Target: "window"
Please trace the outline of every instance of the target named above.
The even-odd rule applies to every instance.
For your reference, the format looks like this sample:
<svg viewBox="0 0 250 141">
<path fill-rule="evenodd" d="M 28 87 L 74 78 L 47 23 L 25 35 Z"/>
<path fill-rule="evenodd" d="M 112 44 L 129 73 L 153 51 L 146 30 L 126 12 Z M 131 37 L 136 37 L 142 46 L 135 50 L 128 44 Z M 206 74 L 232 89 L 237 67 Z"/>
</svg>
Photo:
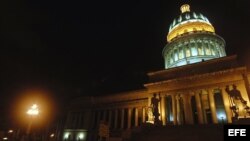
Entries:
<svg viewBox="0 0 250 141">
<path fill-rule="evenodd" d="M 177 61 L 178 59 L 178 53 L 176 49 L 174 52 L 174 60 Z"/>
<path fill-rule="evenodd" d="M 206 55 L 211 55 L 211 51 L 209 47 L 207 45 L 206 50 Z"/>
<path fill-rule="evenodd" d="M 191 55 L 190 48 L 188 46 L 186 49 L 186 57 L 190 57 Z"/>
<path fill-rule="evenodd" d="M 215 55 L 215 51 L 214 48 L 211 48 L 211 54 L 214 55 Z"/>
<path fill-rule="evenodd" d="M 191 48 L 192 56 L 197 56 L 198 54 L 197 50 L 194 46 Z"/>
<path fill-rule="evenodd" d="M 184 57 L 183 53 L 183 49 L 181 48 L 179 51 L 179 59 L 183 59 Z"/>
<path fill-rule="evenodd" d="M 199 46 L 198 49 L 198 54 L 200 55 L 204 55 L 203 50 L 201 46 Z"/>
</svg>

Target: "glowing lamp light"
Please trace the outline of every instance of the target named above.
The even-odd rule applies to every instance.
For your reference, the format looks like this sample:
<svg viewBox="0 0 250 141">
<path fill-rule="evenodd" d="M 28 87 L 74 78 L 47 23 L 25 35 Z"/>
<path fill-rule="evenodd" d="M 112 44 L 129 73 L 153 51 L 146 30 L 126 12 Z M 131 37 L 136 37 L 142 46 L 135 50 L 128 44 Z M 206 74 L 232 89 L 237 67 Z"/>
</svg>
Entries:
<svg viewBox="0 0 250 141">
<path fill-rule="evenodd" d="M 13 130 L 9 130 L 8 133 L 13 133 Z"/>
<path fill-rule="evenodd" d="M 32 106 L 27 112 L 28 115 L 38 115 L 39 113 L 38 106 L 35 104 L 32 105 Z"/>
<path fill-rule="evenodd" d="M 84 140 L 84 134 L 82 133 L 81 132 L 78 136 L 78 138 L 82 140 L 83 138 Z"/>
<path fill-rule="evenodd" d="M 8 140 L 8 138 L 6 137 L 4 137 L 3 140 Z"/>
<path fill-rule="evenodd" d="M 221 112 L 220 111 L 217 115 L 217 118 L 221 120 L 222 124 L 224 121 L 225 123 L 226 117 L 225 113 Z"/>
<path fill-rule="evenodd" d="M 216 116 L 221 119 L 223 118 L 224 120 L 226 117 L 227 116 L 223 113 L 220 113 Z"/>
<path fill-rule="evenodd" d="M 52 139 L 54 136 L 53 132 L 50 136 Z"/>
<path fill-rule="evenodd" d="M 170 119 L 168 120 L 173 121 L 173 117 L 174 116 L 170 115 Z"/>
<path fill-rule="evenodd" d="M 68 139 L 70 134 L 69 133 L 65 133 L 64 135 L 64 139 Z"/>
</svg>

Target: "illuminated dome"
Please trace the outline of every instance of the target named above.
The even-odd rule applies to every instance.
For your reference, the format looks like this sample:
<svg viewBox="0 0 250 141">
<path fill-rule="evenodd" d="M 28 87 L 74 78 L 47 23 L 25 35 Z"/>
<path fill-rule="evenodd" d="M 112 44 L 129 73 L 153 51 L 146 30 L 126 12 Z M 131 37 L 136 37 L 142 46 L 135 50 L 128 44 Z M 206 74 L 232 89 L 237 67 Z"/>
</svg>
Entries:
<svg viewBox="0 0 250 141">
<path fill-rule="evenodd" d="M 169 42 L 182 35 L 190 32 L 205 31 L 214 33 L 215 32 L 214 28 L 206 17 L 200 13 L 190 12 L 190 10 L 189 5 L 186 4 L 181 7 L 182 14 L 177 18 L 173 21 L 169 28 L 169 32 L 167 37 L 167 41 Z"/>
<path fill-rule="evenodd" d="M 192 63 L 200 62 L 202 60 L 207 60 L 225 56 L 226 55 L 225 50 L 225 41 L 219 36 L 215 34 L 215 29 L 206 17 L 200 13 L 191 12 L 189 4 L 185 4 L 181 6 L 181 14 L 178 18 L 174 19 L 169 28 L 169 32 L 167 38 L 168 44 L 164 47 L 163 51 L 163 55 L 165 60 L 165 68 L 170 68 L 184 65 Z"/>
</svg>

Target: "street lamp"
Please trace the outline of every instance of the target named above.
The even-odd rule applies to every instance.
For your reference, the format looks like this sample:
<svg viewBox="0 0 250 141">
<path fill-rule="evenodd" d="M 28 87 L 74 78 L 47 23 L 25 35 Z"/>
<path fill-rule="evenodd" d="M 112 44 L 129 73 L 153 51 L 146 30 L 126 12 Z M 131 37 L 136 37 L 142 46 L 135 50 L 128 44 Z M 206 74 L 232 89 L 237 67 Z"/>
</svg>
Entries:
<svg viewBox="0 0 250 141">
<path fill-rule="evenodd" d="M 39 114 L 39 110 L 37 105 L 35 104 L 33 104 L 29 110 L 28 108 L 27 114 L 31 116 L 35 116 Z"/>
<path fill-rule="evenodd" d="M 35 104 L 33 104 L 30 108 L 29 110 L 28 108 L 28 111 L 26 113 L 33 118 L 34 117 L 38 115 L 39 115 L 39 110 L 37 105 Z M 31 127 L 33 120 L 34 119 L 31 119 L 28 126 L 26 133 L 29 137 Z"/>
</svg>

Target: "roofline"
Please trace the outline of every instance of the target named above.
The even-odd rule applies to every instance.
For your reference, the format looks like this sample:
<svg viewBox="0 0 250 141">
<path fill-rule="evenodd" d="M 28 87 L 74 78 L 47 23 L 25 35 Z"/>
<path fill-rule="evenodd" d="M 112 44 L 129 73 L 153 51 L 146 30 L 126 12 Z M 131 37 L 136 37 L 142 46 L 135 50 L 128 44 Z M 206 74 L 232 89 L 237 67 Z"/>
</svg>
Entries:
<svg viewBox="0 0 250 141">
<path fill-rule="evenodd" d="M 200 65 L 201 64 L 211 64 L 215 62 L 226 60 L 233 60 L 237 58 L 237 55 L 230 55 L 232 56 L 227 56 L 213 59 L 207 60 L 208 61 L 194 63 L 181 66 L 170 68 L 158 71 L 150 72 L 147 73 L 148 76 L 151 76 L 164 73 L 168 72 L 172 72 L 186 68 L 189 68 Z"/>
</svg>

